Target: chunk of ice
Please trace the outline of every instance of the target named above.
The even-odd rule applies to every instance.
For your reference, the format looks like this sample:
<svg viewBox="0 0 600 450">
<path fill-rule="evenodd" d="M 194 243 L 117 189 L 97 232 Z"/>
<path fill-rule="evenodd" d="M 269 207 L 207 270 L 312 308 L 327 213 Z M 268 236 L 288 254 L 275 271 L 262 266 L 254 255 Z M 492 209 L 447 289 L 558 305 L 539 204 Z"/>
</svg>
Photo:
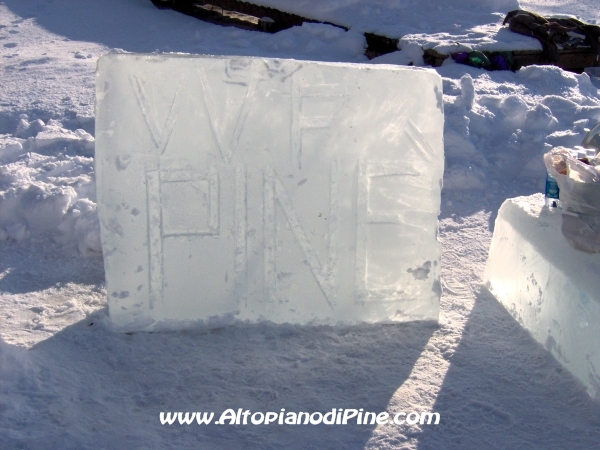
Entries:
<svg viewBox="0 0 600 450">
<path fill-rule="evenodd" d="M 600 398 L 600 254 L 587 254 L 573 249 L 561 234 L 561 214 L 543 208 L 545 198 L 540 194 L 531 196 L 506 200 L 498 213 L 484 277 L 490 290 L 521 325 L 575 376 L 584 384 L 592 397 Z"/>
<path fill-rule="evenodd" d="M 437 320 L 440 294 L 440 251 L 436 233 L 443 165 L 443 119 L 441 78 L 428 70 L 381 66 L 325 63 L 258 58 L 112 54 L 100 58 L 97 73 L 96 157 L 98 202 L 111 319 L 123 329 L 180 328 L 195 321 L 215 325 L 231 319 L 299 323 L 339 323 L 417 320 Z"/>
</svg>

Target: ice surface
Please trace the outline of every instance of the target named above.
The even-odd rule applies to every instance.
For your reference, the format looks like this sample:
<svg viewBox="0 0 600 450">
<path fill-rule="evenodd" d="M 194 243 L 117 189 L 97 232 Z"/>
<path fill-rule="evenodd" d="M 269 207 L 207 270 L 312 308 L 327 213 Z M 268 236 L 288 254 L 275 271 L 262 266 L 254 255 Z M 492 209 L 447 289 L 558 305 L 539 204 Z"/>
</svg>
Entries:
<svg viewBox="0 0 600 450">
<path fill-rule="evenodd" d="M 561 234 L 561 212 L 552 212 L 542 207 L 544 200 L 542 194 L 506 200 L 498 213 L 484 277 L 491 291 L 515 318 L 571 372 L 583 382 L 592 397 L 600 398 L 600 288 L 600 254 L 590 255 L 573 249 Z"/>
<path fill-rule="evenodd" d="M 126 329 L 178 328 L 196 322 L 214 325 L 240 320 L 303 323 L 340 323 L 418 320 L 437 320 L 440 294 L 440 249 L 436 238 L 443 167 L 443 120 L 441 78 L 432 71 L 399 67 L 322 63 L 261 58 L 110 54 L 99 60 L 97 74 L 96 170 L 98 204 L 111 317 L 116 325 Z"/>
</svg>

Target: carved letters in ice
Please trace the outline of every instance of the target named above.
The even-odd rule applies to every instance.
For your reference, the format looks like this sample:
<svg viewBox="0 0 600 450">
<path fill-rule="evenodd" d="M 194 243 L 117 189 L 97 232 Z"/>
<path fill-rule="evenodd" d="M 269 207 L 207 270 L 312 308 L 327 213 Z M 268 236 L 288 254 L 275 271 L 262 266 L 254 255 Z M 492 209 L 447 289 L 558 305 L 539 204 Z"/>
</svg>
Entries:
<svg viewBox="0 0 600 450">
<path fill-rule="evenodd" d="M 443 166 L 443 122 L 441 80 L 437 74 L 424 70 L 386 66 L 339 64 L 254 58 L 111 54 L 100 58 L 97 74 L 96 156 L 98 199 L 111 319 L 123 329 L 177 328 L 198 321 L 216 324 L 233 319 L 299 323 L 339 323 L 417 320 L 437 320 L 440 294 L 440 252 L 436 234 Z"/>
</svg>

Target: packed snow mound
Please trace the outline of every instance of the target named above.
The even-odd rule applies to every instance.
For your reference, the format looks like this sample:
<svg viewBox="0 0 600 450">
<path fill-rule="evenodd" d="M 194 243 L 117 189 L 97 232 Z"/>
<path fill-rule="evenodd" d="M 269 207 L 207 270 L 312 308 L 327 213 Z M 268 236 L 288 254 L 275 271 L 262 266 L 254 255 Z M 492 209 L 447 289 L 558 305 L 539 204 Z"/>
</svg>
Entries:
<svg viewBox="0 0 600 450">
<path fill-rule="evenodd" d="M 280 5 L 285 4 L 285 8 L 294 8 L 297 10 L 302 10 L 308 13 L 312 11 L 314 13 L 326 11 L 362 10 L 363 12 L 369 10 L 375 11 L 380 10 L 403 11 L 407 11 L 417 8 L 431 8 L 440 9 L 439 6 L 443 6 L 439 0 L 371 0 L 366 8 L 364 0 L 336 0 L 325 2 L 316 8 L 314 2 L 310 0 L 280 1 L 282 0 L 259 0 L 254 3 L 261 4 L 267 4 Z M 460 6 L 463 10 L 474 9 L 491 12 L 499 11 L 505 9 L 519 9 L 519 4 L 518 0 L 461 0 L 459 4 L 452 5 L 453 2 L 443 2 L 448 6 Z"/>
<path fill-rule="evenodd" d="M 94 138 L 84 130 L 79 129 L 72 131 L 63 128 L 60 122 L 50 119 L 46 125 L 40 118 L 29 122 L 26 115 L 22 115 L 13 136 L 7 135 L 0 136 L 0 239 L 20 241 L 30 236 L 47 235 L 57 241 L 65 243 L 76 243 L 83 254 L 101 253 L 98 219 L 96 215 L 94 169 Z"/>
<path fill-rule="evenodd" d="M 580 144 L 588 130 L 600 120 L 600 102 L 597 90 L 586 73 L 580 75 L 564 71 L 554 66 L 530 66 L 515 72 L 486 72 L 451 63 L 438 69 L 444 80 L 445 140 L 446 169 L 444 183 L 445 190 L 461 190 L 482 189 L 492 181 L 526 179 L 537 180 L 541 183 L 545 178 L 545 170 L 542 155 L 554 146 L 572 147 Z"/>
<path fill-rule="evenodd" d="M 459 20 L 461 15 L 472 13 L 483 13 L 506 12 L 520 8 L 518 0 L 473 0 L 449 1 L 441 2 L 437 0 L 375 0 L 367 2 L 360 0 L 336 0 L 324 2 L 315 2 L 311 0 L 254 0 L 253 3 L 271 7 L 305 17 L 334 23 L 352 28 L 361 28 L 361 31 L 376 31 L 386 27 L 390 32 L 396 28 L 398 32 L 406 27 L 420 27 L 422 18 L 418 23 L 409 24 L 411 16 L 423 18 L 423 11 L 439 11 L 438 21 L 448 23 L 447 15 L 454 13 Z M 424 21 L 428 24 L 436 23 L 435 17 L 428 13 Z"/>
<path fill-rule="evenodd" d="M 511 32 L 502 22 L 507 13 L 520 8 L 518 0 L 459 0 L 441 2 L 436 0 L 379 0 L 368 2 L 360 0 L 344 0 L 314 3 L 310 0 L 289 1 L 269 0 L 258 0 L 253 2 L 275 8 L 311 19 L 328 22 L 346 27 L 353 33 L 373 33 L 395 39 L 400 39 L 398 47 L 404 51 L 413 44 L 426 49 L 432 48 L 443 53 L 475 50 L 513 50 L 518 49 L 541 50 L 540 44 L 536 39 Z M 394 63 L 406 64 L 400 60 Z"/>
</svg>

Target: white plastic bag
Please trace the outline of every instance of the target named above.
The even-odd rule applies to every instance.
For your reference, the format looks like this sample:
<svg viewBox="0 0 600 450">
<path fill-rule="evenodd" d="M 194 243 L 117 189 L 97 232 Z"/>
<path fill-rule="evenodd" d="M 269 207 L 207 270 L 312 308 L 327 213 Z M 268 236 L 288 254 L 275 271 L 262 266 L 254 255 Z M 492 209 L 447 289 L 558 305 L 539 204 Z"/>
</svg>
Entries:
<svg viewBox="0 0 600 450">
<path fill-rule="evenodd" d="M 562 232 L 567 241 L 576 249 L 589 253 L 600 253 L 600 176 L 594 168 L 572 157 L 565 149 L 557 148 L 545 154 L 544 159 L 547 170 L 556 180 L 560 190 L 559 196 L 563 207 L 562 224 Z"/>
</svg>

